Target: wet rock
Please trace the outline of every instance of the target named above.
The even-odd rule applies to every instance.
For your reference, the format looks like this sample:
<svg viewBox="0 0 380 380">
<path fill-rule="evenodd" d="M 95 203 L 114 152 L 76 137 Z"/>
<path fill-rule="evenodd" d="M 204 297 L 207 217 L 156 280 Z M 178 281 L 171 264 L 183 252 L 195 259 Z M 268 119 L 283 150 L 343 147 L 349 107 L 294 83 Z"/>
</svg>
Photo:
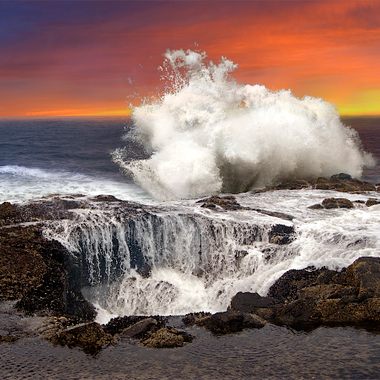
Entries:
<svg viewBox="0 0 380 380">
<path fill-rule="evenodd" d="M 156 348 L 169 348 L 182 347 L 185 343 L 190 342 L 194 339 L 192 336 L 184 331 L 181 331 L 171 327 L 164 327 L 152 333 L 149 337 L 142 341 L 142 343 L 145 347 Z"/>
<path fill-rule="evenodd" d="M 140 316 L 125 316 L 123 317 L 119 317 L 113 318 L 104 326 L 104 330 L 108 333 L 112 335 L 121 334 L 126 331 L 130 328 L 134 326 L 136 327 L 135 332 L 139 329 L 143 330 L 145 325 L 146 327 L 152 323 L 158 327 L 163 327 L 167 321 L 164 317 L 156 316 L 152 317 Z M 134 332 L 131 328 L 130 333 Z M 142 325 L 138 323 L 143 322 Z"/>
<path fill-rule="evenodd" d="M 188 325 L 201 324 L 201 320 L 212 315 L 211 314 L 210 312 L 198 312 L 196 313 L 191 313 L 187 314 L 182 318 L 182 322 L 186 325 Z"/>
<path fill-rule="evenodd" d="M 267 188 L 263 191 L 270 190 L 291 190 L 308 189 L 331 190 L 350 193 L 365 193 L 369 191 L 380 191 L 380 186 L 367 182 L 354 179 L 349 175 L 344 173 L 339 173 L 341 174 L 334 175 L 329 178 L 320 177 L 315 179 L 303 180 L 296 180 L 284 182 L 277 185 L 273 187 Z"/>
<path fill-rule="evenodd" d="M 332 180 L 341 180 L 343 181 L 352 180 L 352 176 L 346 173 L 340 173 L 338 174 L 333 175 L 329 178 Z"/>
<path fill-rule="evenodd" d="M 272 211 L 262 209 L 252 208 L 251 210 L 255 211 L 262 214 L 275 217 L 281 219 L 292 221 L 294 218 L 294 216 L 285 213 Z"/>
<path fill-rule="evenodd" d="M 146 318 L 128 327 L 121 331 L 121 336 L 132 338 L 141 338 L 147 335 L 150 331 L 155 330 L 158 325 L 158 321 L 153 318 Z"/>
<path fill-rule="evenodd" d="M 345 208 L 349 209 L 350 208 L 354 208 L 354 207 L 353 203 L 349 200 L 344 198 L 327 198 L 322 201 L 322 205 L 325 209 L 340 208 Z"/>
<path fill-rule="evenodd" d="M 358 289 L 358 299 L 365 299 L 375 297 L 380 297 L 380 258 L 376 257 L 363 257 L 358 259 L 352 264 L 340 276 L 345 283 Z"/>
<path fill-rule="evenodd" d="M 210 331 L 215 334 L 226 334 L 233 333 L 241 331 L 246 328 L 259 328 L 263 327 L 267 323 L 262 318 L 254 314 L 238 312 L 237 311 L 229 310 L 230 311 L 216 313 L 202 319 L 196 322 L 197 325 L 204 327 Z"/>
<path fill-rule="evenodd" d="M 345 198 L 327 198 L 322 201 L 322 204 L 316 204 L 309 207 L 311 209 L 331 209 L 340 208 L 349 209 L 354 208 L 354 203 L 349 200 Z"/>
<path fill-rule="evenodd" d="M 380 200 L 373 198 L 369 198 L 365 203 L 367 207 L 369 207 L 380 204 Z"/>
<path fill-rule="evenodd" d="M 272 297 L 282 303 L 294 300 L 298 297 L 299 291 L 303 288 L 317 284 L 330 282 L 337 273 L 337 272 L 324 268 L 316 270 L 312 268 L 299 270 L 290 270 L 284 273 L 270 288 L 268 292 L 268 297 Z"/>
<path fill-rule="evenodd" d="M 69 270 L 68 262 L 70 255 L 62 245 L 55 241 L 50 241 L 44 238 L 40 227 L 36 226 L 24 227 L 17 227 L 0 228 L 0 244 L 1 248 L 0 263 L 0 300 L 19 300 L 15 307 L 29 314 L 40 312 L 51 313 L 61 315 L 65 314 L 76 315 L 79 320 L 86 321 L 93 319 L 96 315 L 94 307 L 85 300 L 80 291 L 80 286 L 76 287 L 74 282 L 71 278 L 73 272 Z"/>
<path fill-rule="evenodd" d="M 113 339 L 111 335 L 105 332 L 99 324 L 95 322 L 87 323 L 74 326 L 66 329 L 57 334 L 54 342 L 61 345 L 65 345 L 71 348 L 74 347 L 79 347 L 83 349 L 86 353 L 92 354 L 96 354 L 104 347 L 112 343 Z"/>
<path fill-rule="evenodd" d="M 201 203 L 201 207 L 205 208 L 214 209 L 221 209 L 231 211 L 239 210 L 244 208 L 239 204 L 234 196 L 211 196 L 211 197 L 197 201 L 196 203 Z"/>
<path fill-rule="evenodd" d="M 344 324 L 355 325 L 369 323 L 380 324 L 380 258 L 372 257 L 361 257 L 341 272 L 337 272 L 322 268 L 318 270 L 292 270 L 285 273 L 270 289 L 268 294 L 281 302 L 273 310 L 274 315 L 272 319 L 277 323 L 299 328 L 314 326 L 324 324 L 329 325 Z"/>
<path fill-rule="evenodd" d="M 277 224 L 273 226 L 272 227 L 268 234 L 269 240 L 270 243 L 275 244 L 282 245 L 289 244 L 294 240 L 295 236 L 295 231 L 294 226 L 290 226 L 279 224 Z"/>
<path fill-rule="evenodd" d="M 232 298 L 230 306 L 231 310 L 247 313 L 254 313 L 256 309 L 261 308 L 270 308 L 276 305 L 276 299 L 269 297 L 262 297 L 257 293 L 243 292 L 239 292 Z"/>
</svg>

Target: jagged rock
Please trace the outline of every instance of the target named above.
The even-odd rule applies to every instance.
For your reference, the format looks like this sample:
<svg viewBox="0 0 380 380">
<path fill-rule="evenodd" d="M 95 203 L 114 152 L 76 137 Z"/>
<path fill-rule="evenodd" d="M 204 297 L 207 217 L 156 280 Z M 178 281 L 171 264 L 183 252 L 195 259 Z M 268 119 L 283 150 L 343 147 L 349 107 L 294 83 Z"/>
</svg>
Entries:
<svg viewBox="0 0 380 380">
<path fill-rule="evenodd" d="M 380 201 L 377 199 L 373 198 L 369 198 L 365 203 L 367 207 L 369 207 L 380 204 Z"/>
<path fill-rule="evenodd" d="M 142 343 L 145 347 L 156 348 L 167 348 L 182 347 L 186 342 L 190 342 L 194 339 L 191 335 L 183 331 L 181 331 L 171 327 L 164 327 L 152 333 L 149 337 L 142 341 Z"/>
<path fill-rule="evenodd" d="M 76 287 L 70 276 L 76 275 L 71 271 L 66 270 L 70 255 L 62 245 L 55 241 L 49 241 L 43 237 L 40 227 L 36 226 L 24 227 L 18 227 L 0 228 L 0 244 L 1 248 L 0 261 L 0 300 L 19 300 L 15 307 L 25 312 L 31 314 L 42 311 L 47 313 L 75 315 L 80 320 L 85 321 L 92 320 L 96 315 L 94 307 L 85 300 L 80 291 L 80 286 Z"/>
<path fill-rule="evenodd" d="M 275 315 L 271 318 L 277 323 L 297 327 L 314 326 L 322 324 L 347 324 L 380 323 L 380 258 L 374 257 L 361 257 L 341 272 L 337 272 L 322 268 L 314 271 L 306 270 L 294 270 L 286 272 L 270 289 L 268 294 L 278 299 L 282 303 L 272 310 Z"/>
<path fill-rule="evenodd" d="M 241 331 L 245 328 L 259 328 L 263 327 L 267 323 L 262 318 L 254 314 L 247 313 L 243 313 L 235 311 L 229 310 L 230 311 L 216 313 L 209 316 L 196 321 L 196 325 L 202 326 L 209 330 L 215 334 L 225 334 L 237 332 Z"/>
<path fill-rule="evenodd" d="M 298 297 L 299 291 L 303 288 L 317 284 L 326 283 L 333 281 L 333 277 L 338 273 L 324 268 L 316 270 L 313 267 L 301 270 L 290 270 L 284 273 L 270 288 L 268 292 L 268 297 L 272 297 L 280 302 L 288 302 L 294 300 Z"/>
<path fill-rule="evenodd" d="M 358 288 L 358 299 L 365 299 L 375 297 L 380 297 L 380 258 L 376 257 L 361 257 L 348 267 L 346 271 L 341 274 L 341 276 L 346 283 L 357 288 Z"/>
<path fill-rule="evenodd" d="M 79 347 L 83 349 L 86 353 L 92 354 L 96 354 L 104 347 L 112 343 L 113 339 L 111 335 L 105 332 L 99 324 L 95 322 L 91 322 L 74 326 L 66 329 L 58 333 L 54 339 L 54 343 L 65 345 L 69 347 Z"/>
<path fill-rule="evenodd" d="M 289 226 L 280 224 L 277 224 L 273 226 L 272 227 L 268 234 L 269 240 L 270 243 L 274 244 L 283 245 L 291 243 L 294 240 L 295 236 L 295 230 L 293 226 Z"/>
</svg>

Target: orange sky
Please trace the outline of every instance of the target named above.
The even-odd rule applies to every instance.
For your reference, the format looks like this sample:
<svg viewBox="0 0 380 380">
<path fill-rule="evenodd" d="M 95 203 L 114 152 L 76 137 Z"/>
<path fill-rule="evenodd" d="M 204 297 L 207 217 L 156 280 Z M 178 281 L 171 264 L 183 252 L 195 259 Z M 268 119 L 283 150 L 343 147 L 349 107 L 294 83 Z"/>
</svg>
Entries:
<svg viewBox="0 0 380 380">
<path fill-rule="evenodd" d="M 218 60 L 221 54 L 240 64 L 234 78 L 247 83 L 261 83 L 272 89 L 290 88 L 297 96 L 309 95 L 322 97 L 336 105 L 342 115 L 380 114 L 380 1 L 267 1 L 233 2 L 212 0 L 196 2 L 78 2 L 0 2 L 0 117 L 39 117 L 83 115 L 127 115 L 129 102 L 138 102 L 144 95 L 157 93 L 160 86 L 157 68 L 166 49 L 195 48 L 206 51 L 210 59 Z"/>
</svg>

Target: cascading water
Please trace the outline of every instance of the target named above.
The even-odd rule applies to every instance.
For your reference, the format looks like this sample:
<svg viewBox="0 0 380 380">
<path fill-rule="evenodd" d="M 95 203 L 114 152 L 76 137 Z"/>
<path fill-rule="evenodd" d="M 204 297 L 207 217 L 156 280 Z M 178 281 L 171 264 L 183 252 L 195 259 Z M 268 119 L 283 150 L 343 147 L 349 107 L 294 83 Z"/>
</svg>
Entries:
<svg viewBox="0 0 380 380">
<path fill-rule="evenodd" d="M 380 206 L 374 206 L 369 210 L 363 207 L 352 210 L 315 211 L 307 209 L 308 205 L 321 201 L 327 192 L 284 191 L 278 198 L 277 192 L 258 194 L 243 194 L 238 197 L 240 203 L 253 209 L 234 211 L 213 211 L 201 208 L 192 201 L 186 201 L 154 207 L 126 204 L 99 204 L 88 209 L 76 210 L 71 220 L 54 222 L 45 232 L 47 236 L 58 240 L 66 246 L 81 263 L 85 288 L 83 294 L 101 310 L 99 320 L 104 321 L 114 315 L 157 314 L 164 315 L 183 314 L 194 311 L 216 311 L 225 310 L 234 294 L 240 291 L 257 291 L 264 295 L 273 283 L 286 271 L 293 268 L 299 269 L 311 266 L 338 269 L 348 265 L 360 256 L 379 256 L 380 244 L 378 233 L 380 225 Z M 279 227 L 291 232 L 294 225 L 295 231 L 290 243 L 282 245 L 271 241 L 269 236 Z M 253 211 L 258 205 L 272 211 L 293 212 L 293 222 Z M 352 200 L 366 196 L 350 195 Z M 358 229 L 356 223 L 360 219 L 362 228 Z"/>
</svg>

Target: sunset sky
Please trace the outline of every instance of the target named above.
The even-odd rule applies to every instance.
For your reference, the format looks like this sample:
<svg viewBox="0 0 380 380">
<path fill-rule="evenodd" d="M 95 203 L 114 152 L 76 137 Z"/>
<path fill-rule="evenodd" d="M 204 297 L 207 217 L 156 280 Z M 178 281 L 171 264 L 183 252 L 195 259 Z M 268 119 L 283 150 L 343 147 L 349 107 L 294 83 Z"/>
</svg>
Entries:
<svg viewBox="0 0 380 380">
<path fill-rule="evenodd" d="M 298 96 L 311 95 L 323 98 L 335 104 L 342 115 L 380 115 L 380 1 L 352 1 L 348 0 L 328 1 L 181 1 L 49 1 L 4 1 L 0 1 L 0 117 L 37 117 L 93 115 L 127 115 L 129 102 L 138 102 L 142 96 L 155 94 L 160 86 L 158 67 L 166 49 L 191 48 L 206 51 L 211 60 L 218 60 L 222 54 L 240 65 L 234 76 L 239 82 L 260 83 L 272 89 L 290 89 Z"/>
</svg>

